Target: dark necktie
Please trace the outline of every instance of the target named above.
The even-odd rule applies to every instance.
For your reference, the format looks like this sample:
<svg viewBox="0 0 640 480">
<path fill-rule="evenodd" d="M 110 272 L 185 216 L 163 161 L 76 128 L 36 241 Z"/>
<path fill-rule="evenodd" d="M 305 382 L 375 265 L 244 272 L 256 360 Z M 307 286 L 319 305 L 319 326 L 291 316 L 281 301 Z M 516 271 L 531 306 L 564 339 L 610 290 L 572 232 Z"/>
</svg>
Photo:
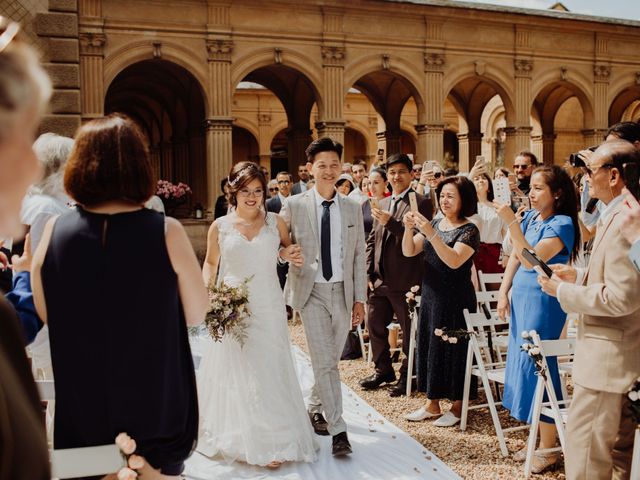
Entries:
<svg viewBox="0 0 640 480">
<path fill-rule="evenodd" d="M 321 255 L 323 276 L 328 282 L 333 275 L 331 260 L 331 240 L 330 217 L 330 208 L 334 201 L 322 201 L 323 211 L 321 221 Z"/>
<path fill-rule="evenodd" d="M 384 279 L 384 259 L 385 255 L 386 243 L 391 234 L 389 230 L 385 228 L 384 232 L 381 247 L 381 251 L 379 265 L 378 269 L 381 277 Z M 402 201 L 402 197 L 397 196 L 394 200 L 392 197 L 391 204 L 390 213 L 391 217 L 395 217 L 395 214 L 398 208 L 399 203 Z"/>
</svg>

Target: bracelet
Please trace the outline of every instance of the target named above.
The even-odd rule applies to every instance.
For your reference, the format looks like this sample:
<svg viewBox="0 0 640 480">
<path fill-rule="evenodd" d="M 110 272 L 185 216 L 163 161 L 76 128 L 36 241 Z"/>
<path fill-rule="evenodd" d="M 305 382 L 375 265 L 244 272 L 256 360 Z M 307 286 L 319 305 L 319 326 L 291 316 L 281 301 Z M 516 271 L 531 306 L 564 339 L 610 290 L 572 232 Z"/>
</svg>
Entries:
<svg viewBox="0 0 640 480">
<path fill-rule="evenodd" d="M 426 184 L 421 182 L 418 182 L 418 185 L 425 186 L 426 186 Z"/>
<path fill-rule="evenodd" d="M 278 250 L 278 252 L 277 257 L 279 262 L 283 264 L 285 264 L 289 263 L 288 261 L 282 258 L 281 253 L 284 249 L 284 247 L 283 247 Z"/>
<path fill-rule="evenodd" d="M 508 224 L 507 228 L 510 228 L 514 223 L 518 222 L 518 219 L 517 218 L 515 219 Z"/>
<path fill-rule="evenodd" d="M 431 243 L 433 239 L 437 236 L 437 231 L 432 235 L 433 236 L 429 238 L 428 241 L 429 242 Z"/>
</svg>

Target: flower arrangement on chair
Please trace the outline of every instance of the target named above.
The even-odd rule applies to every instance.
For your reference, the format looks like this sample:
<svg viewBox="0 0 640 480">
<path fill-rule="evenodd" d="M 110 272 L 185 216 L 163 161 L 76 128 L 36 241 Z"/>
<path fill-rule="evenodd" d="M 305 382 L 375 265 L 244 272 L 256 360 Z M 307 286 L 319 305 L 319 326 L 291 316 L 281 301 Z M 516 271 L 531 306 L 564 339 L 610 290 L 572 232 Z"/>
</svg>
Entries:
<svg viewBox="0 0 640 480">
<path fill-rule="evenodd" d="M 165 207 L 165 211 L 168 215 L 173 212 L 176 208 L 185 203 L 186 199 L 186 196 L 191 194 L 192 190 L 187 184 L 180 182 L 176 185 L 167 180 L 158 180 L 156 190 L 156 194 L 162 201 Z"/>
<path fill-rule="evenodd" d="M 434 335 L 440 338 L 443 342 L 451 344 L 457 344 L 461 340 L 465 340 L 469 339 L 471 335 L 474 335 L 474 332 L 463 329 L 458 329 L 448 330 L 446 327 L 434 329 Z"/>
<path fill-rule="evenodd" d="M 527 331 L 526 330 L 521 333 L 521 337 L 526 341 L 521 346 L 521 350 L 527 353 L 534 363 L 536 370 L 536 375 L 540 375 L 544 378 L 546 378 L 546 374 L 543 362 L 543 360 L 540 348 L 532 343 L 532 336 L 537 333 L 535 330 Z"/>
</svg>

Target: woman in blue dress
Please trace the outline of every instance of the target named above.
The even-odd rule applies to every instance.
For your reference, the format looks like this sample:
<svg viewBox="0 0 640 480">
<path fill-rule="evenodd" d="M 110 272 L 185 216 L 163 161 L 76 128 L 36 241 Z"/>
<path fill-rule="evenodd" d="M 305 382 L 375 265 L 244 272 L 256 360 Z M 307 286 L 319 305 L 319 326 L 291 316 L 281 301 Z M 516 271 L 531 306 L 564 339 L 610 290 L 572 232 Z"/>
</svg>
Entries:
<svg viewBox="0 0 640 480">
<path fill-rule="evenodd" d="M 498 213 L 508 226 L 514 248 L 506 269 L 504 279 L 500 288 L 498 304 L 498 316 L 504 318 L 510 314 L 511 323 L 507 359 L 503 405 L 510 410 L 511 416 L 520 421 L 532 423 L 533 399 L 537 381 L 534 364 L 526 352 L 521 351 L 523 331 L 536 330 L 542 340 L 559 339 L 566 321 L 566 314 L 561 308 L 557 299 L 544 293 L 537 282 L 537 274 L 520 254 L 523 248 L 533 249 L 541 260 L 549 264 L 566 263 L 575 259 L 580 245 L 580 231 L 578 221 L 578 199 L 575 187 L 567 173 L 559 166 L 542 166 L 533 171 L 529 196 L 532 207 L 519 223 L 509 206 L 496 204 Z M 554 448 L 556 442 L 556 430 L 552 420 L 542 416 L 540 426 L 540 449 Z M 558 454 L 537 454 L 533 461 L 532 470 L 537 474 L 558 462 Z M 559 398 L 561 397 L 557 363 L 553 358 L 549 363 L 550 374 Z M 516 453 L 514 459 L 524 461 L 526 448 Z M 507 297 L 511 289 L 511 303 Z"/>
</svg>

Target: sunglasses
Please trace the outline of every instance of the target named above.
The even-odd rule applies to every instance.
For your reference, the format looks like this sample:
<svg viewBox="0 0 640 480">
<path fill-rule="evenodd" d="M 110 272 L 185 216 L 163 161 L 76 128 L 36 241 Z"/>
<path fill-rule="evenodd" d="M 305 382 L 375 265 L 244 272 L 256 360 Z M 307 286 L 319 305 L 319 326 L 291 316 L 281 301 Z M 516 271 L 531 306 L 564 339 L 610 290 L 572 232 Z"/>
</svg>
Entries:
<svg viewBox="0 0 640 480">
<path fill-rule="evenodd" d="M 272 192 L 277 192 L 280 190 L 277 188 L 269 188 L 269 191 Z"/>
<path fill-rule="evenodd" d="M 4 31 L 0 36 L 0 53 L 3 52 L 20 31 L 20 27 L 18 23 L 14 22 L 9 22 L 6 27 Z M 0 16 L 0 25 L 7 22 L 7 21 L 4 17 Z"/>
<path fill-rule="evenodd" d="M 582 167 L 584 170 L 587 176 L 591 178 L 602 168 L 610 168 L 614 167 L 614 165 L 610 163 L 606 163 L 601 165 L 592 167 L 588 167 L 586 166 Z"/>
<path fill-rule="evenodd" d="M 530 167 L 530 165 L 521 165 L 515 164 L 513 167 L 514 170 L 521 169 L 526 169 Z"/>
</svg>

